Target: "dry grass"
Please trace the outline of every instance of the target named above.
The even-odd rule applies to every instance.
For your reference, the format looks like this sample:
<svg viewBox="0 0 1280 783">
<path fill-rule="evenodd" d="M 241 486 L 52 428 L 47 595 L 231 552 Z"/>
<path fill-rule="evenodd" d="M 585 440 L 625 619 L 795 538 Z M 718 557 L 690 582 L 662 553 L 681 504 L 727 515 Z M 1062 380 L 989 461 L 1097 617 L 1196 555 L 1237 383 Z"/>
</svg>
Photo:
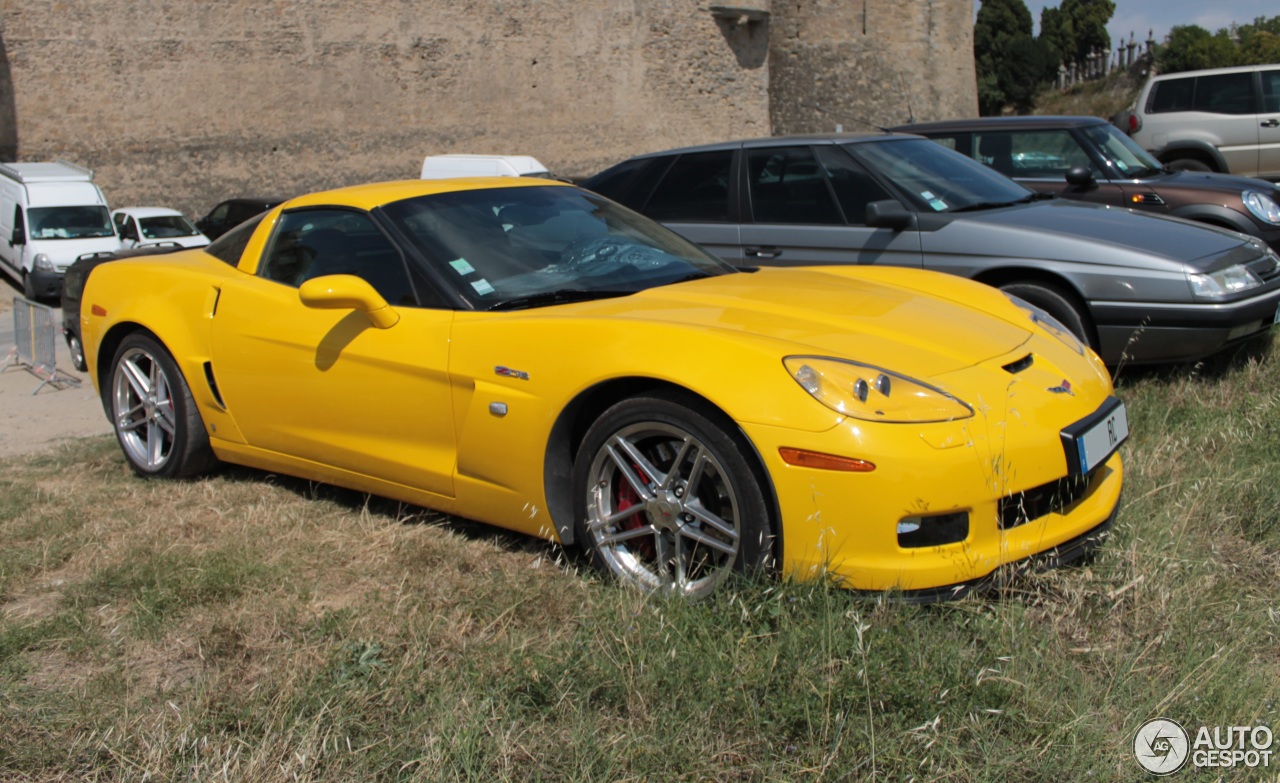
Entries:
<svg viewBox="0 0 1280 783">
<path fill-rule="evenodd" d="M 349 780 L 933 780 L 964 781 L 1140 779 L 1128 745 L 1142 721 L 1163 714 L 1189 725 L 1275 723 L 1280 690 L 1280 453 L 1280 368 L 1258 350 L 1212 364 L 1125 375 L 1119 387 L 1133 418 L 1125 504 L 1114 538 L 1094 564 L 1027 580 L 1005 594 L 929 608 L 866 601 L 821 585 L 738 584 L 714 600 L 691 606 L 648 599 L 601 583 L 556 547 L 414 508 L 254 471 L 230 469 L 204 480 L 178 483 L 136 481 L 109 439 L 93 439 L 0 466 L 0 776 L 5 781 L 158 780 L 344 781 Z"/>
</svg>

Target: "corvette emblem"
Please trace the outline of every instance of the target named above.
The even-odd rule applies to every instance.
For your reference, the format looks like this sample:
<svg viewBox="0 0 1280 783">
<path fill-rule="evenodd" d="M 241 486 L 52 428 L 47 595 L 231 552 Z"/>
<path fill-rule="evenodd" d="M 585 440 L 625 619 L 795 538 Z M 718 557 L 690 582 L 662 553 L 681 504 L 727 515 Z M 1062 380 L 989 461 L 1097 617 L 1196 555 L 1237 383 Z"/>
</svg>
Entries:
<svg viewBox="0 0 1280 783">
<path fill-rule="evenodd" d="M 1060 385 L 1054 386 L 1047 389 L 1050 393 L 1059 394 L 1066 394 L 1070 396 L 1074 396 L 1071 383 L 1067 380 L 1065 378 Z"/>
<path fill-rule="evenodd" d="M 529 380 L 529 374 L 526 372 L 509 368 L 504 366 L 495 366 L 495 374 L 504 377 L 510 377 L 522 380 Z"/>
</svg>

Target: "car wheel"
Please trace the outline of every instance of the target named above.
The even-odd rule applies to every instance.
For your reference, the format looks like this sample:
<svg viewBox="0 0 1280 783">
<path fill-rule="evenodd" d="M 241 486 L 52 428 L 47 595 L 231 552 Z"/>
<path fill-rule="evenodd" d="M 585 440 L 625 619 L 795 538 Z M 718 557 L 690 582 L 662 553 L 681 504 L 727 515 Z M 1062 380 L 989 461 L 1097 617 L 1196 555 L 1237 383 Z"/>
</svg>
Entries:
<svg viewBox="0 0 1280 783">
<path fill-rule="evenodd" d="M 87 366 L 84 353 L 83 346 L 78 336 L 73 332 L 67 334 L 66 338 L 70 354 L 73 367 L 78 371 L 83 372 L 87 371 Z"/>
<path fill-rule="evenodd" d="M 153 339 L 136 333 L 124 339 L 114 357 L 109 384 L 103 385 L 117 438 L 131 467 L 139 476 L 169 478 L 193 475 L 209 470 L 216 463 L 204 426 L 185 380 L 168 352 Z"/>
<path fill-rule="evenodd" d="M 1002 285 L 999 288 L 1006 293 L 1020 298 L 1044 310 L 1056 319 L 1086 345 L 1096 347 L 1092 334 L 1093 328 L 1089 315 L 1076 304 L 1074 298 L 1059 288 L 1046 283 L 1021 281 Z"/>
<path fill-rule="evenodd" d="M 741 435 L 718 423 L 725 418 L 704 402 L 673 395 L 635 398 L 611 406 L 588 430 L 574 463 L 575 532 L 597 568 L 630 586 L 692 598 L 708 595 L 732 573 L 761 571 L 772 565 L 773 535 L 761 486 L 744 455 L 751 450 Z"/>
<path fill-rule="evenodd" d="M 33 302 L 37 300 L 37 295 L 31 275 L 27 272 L 23 271 L 22 279 L 23 297 Z"/>
<path fill-rule="evenodd" d="M 1176 171 L 1205 172 L 1212 172 L 1213 170 L 1211 166 L 1198 159 L 1190 158 L 1183 158 L 1170 161 L 1166 164 L 1168 169 Z"/>
</svg>

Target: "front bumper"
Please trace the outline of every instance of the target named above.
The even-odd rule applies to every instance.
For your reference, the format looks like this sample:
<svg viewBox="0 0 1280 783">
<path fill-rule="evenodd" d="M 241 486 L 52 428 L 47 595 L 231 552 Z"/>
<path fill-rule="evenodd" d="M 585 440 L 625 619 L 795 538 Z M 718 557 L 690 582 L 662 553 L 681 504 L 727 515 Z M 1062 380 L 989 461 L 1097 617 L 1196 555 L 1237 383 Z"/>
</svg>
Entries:
<svg viewBox="0 0 1280 783">
<path fill-rule="evenodd" d="M 1027 517 L 1009 524 L 1009 501 L 1061 481 L 1068 471 L 1062 443 L 1055 429 L 1034 423 L 1035 413 L 1018 414 L 1011 409 L 989 417 L 981 415 L 962 422 L 915 425 L 868 424 L 849 420 L 829 432 L 812 434 L 761 426 L 743 426 L 765 462 L 774 485 L 781 515 L 782 571 L 785 577 L 804 579 L 826 577 L 854 590 L 899 591 L 928 600 L 966 591 L 1018 563 L 1060 559 L 1114 518 L 1124 475 L 1118 451 L 1088 476 L 1087 482 L 1066 504 L 1037 506 Z M 935 546 L 903 547 L 898 526 L 903 519 L 966 513 L 969 527 L 963 540 Z M 848 473 L 799 467 L 785 463 L 777 451 L 784 446 L 868 459 L 877 465 L 872 473 Z"/>
<path fill-rule="evenodd" d="M 1107 364 L 1134 364 L 1197 360 L 1218 352 L 1233 344 L 1268 332 L 1280 310 L 1280 287 L 1249 298 L 1227 303 L 1175 304 L 1094 301 L 1091 307 L 1100 342 L 1099 354 Z"/>
</svg>

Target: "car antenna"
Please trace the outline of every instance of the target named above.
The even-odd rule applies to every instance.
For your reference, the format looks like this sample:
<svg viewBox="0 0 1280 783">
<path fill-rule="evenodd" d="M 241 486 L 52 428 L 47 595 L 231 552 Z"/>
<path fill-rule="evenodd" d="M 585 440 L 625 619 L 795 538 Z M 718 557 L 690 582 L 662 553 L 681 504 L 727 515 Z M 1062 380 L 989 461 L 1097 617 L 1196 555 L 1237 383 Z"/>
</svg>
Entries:
<svg viewBox="0 0 1280 783">
<path fill-rule="evenodd" d="M 842 120 L 849 120 L 854 124 L 865 125 L 881 132 L 891 132 L 886 128 L 860 118 L 852 117 L 837 116 L 823 107 L 817 104 L 812 104 L 811 107 L 817 111 L 829 115 L 836 116 L 836 119 Z M 837 125 L 837 132 L 842 132 L 843 126 L 843 122 Z"/>
</svg>

